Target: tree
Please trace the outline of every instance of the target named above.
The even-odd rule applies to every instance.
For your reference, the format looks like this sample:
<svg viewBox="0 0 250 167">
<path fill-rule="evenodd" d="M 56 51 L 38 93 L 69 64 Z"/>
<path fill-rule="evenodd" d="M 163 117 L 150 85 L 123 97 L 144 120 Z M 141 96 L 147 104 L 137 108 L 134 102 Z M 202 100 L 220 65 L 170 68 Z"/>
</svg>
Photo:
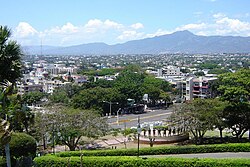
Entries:
<svg viewBox="0 0 250 167">
<path fill-rule="evenodd" d="M 157 101 L 159 101 L 161 99 L 160 96 L 162 93 L 163 92 L 169 91 L 170 89 L 169 83 L 163 80 L 159 79 L 156 78 L 150 75 L 146 75 L 143 82 L 142 86 L 144 94 L 148 94 L 149 96 L 149 98 L 153 106 L 155 106 Z"/>
<path fill-rule="evenodd" d="M 13 84 L 7 81 L 4 84 L 3 82 L 1 86 L 2 91 L 0 95 L 1 99 L 1 107 L 2 111 L 1 116 L 3 116 L 6 120 L 5 120 L 1 118 L 1 132 L 4 134 L 1 137 L 1 144 L 5 146 L 5 150 L 6 156 L 7 167 L 11 167 L 10 154 L 9 143 L 11 139 L 11 130 L 9 125 L 9 121 L 8 123 L 7 120 L 6 116 L 8 112 L 7 108 L 8 104 L 7 105 L 8 99 L 8 95 L 12 93 L 13 88 Z"/>
<path fill-rule="evenodd" d="M 136 102 L 138 102 L 142 100 L 143 92 L 142 88 L 143 80 L 145 76 L 143 73 L 140 73 L 136 71 L 135 72 L 130 70 L 125 70 L 121 72 L 115 81 L 115 88 L 117 88 L 119 92 L 125 96 L 125 99 L 135 99 Z"/>
<path fill-rule="evenodd" d="M 200 76 L 205 76 L 205 73 L 202 71 L 197 71 L 199 72 L 196 72 L 193 74 L 199 77 Z"/>
<path fill-rule="evenodd" d="M 32 112 L 30 108 L 26 106 L 26 103 L 23 103 L 23 100 L 21 96 L 14 94 L 9 97 L 10 103 L 8 107 L 9 112 L 8 113 L 8 119 L 10 123 L 10 126 L 12 130 L 21 132 L 26 131 L 24 132 L 29 133 L 29 129 L 30 127 L 34 122 L 34 116 L 36 116 Z"/>
<path fill-rule="evenodd" d="M 96 111 L 72 109 L 70 108 L 51 108 L 49 113 L 47 113 L 48 115 L 48 121 L 47 125 L 50 130 L 52 138 L 55 138 L 59 142 L 68 146 L 71 151 L 75 150 L 82 136 L 85 136 L 91 138 L 97 138 L 106 134 L 108 127 L 107 121 L 104 118 L 100 117 L 99 113 Z"/>
<path fill-rule="evenodd" d="M 219 85 L 217 89 L 221 96 L 221 99 L 227 101 L 231 104 L 225 109 L 224 115 L 227 126 L 232 130 L 232 134 L 238 138 L 238 139 L 242 137 L 246 131 L 250 129 L 250 102 L 249 104 L 250 96 L 250 69 L 242 69 L 234 73 L 226 73 L 219 76 Z"/>
<path fill-rule="evenodd" d="M 195 142 L 198 144 L 202 144 L 203 142 L 203 138 L 207 130 L 212 130 L 214 127 L 218 112 L 218 110 L 223 110 L 220 108 L 221 103 L 218 102 L 217 99 L 195 99 L 194 101 L 181 105 L 177 109 L 173 114 L 172 116 L 175 123 L 179 126 L 181 126 L 188 130 L 194 137 Z"/>
<path fill-rule="evenodd" d="M 168 102 L 171 100 L 170 95 L 167 93 L 163 91 L 161 91 L 159 96 L 160 100 L 164 101 L 165 106 L 167 103 Z"/>
<path fill-rule="evenodd" d="M 31 92 L 25 93 L 22 97 L 23 103 L 30 105 L 35 104 L 38 102 L 42 100 L 42 97 L 43 99 L 46 95 L 45 93 L 37 91 L 33 92 Z"/>
<path fill-rule="evenodd" d="M 0 71 L 0 82 L 2 82 L 6 80 L 10 81 L 11 83 L 15 83 L 16 79 L 20 77 L 21 75 L 21 69 L 22 65 L 21 60 L 22 53 L 20 45 L 17 44 L 16 41 L 9 40 L 11 33 L 10 29 L 7 28 L 7 26 L 0 26 Z"/>
<path fill-rule="evenodd" d="M 17 44 L 16 41 L 9 40 L 11 33 L 10 29 L 7 28 L 7 26 L 0 26 L 0 79 L 0 83 L 4 83 L 1 86 L 1 107 L 2 111 L 0 117 L 6 119 L 6 114 L 8 114 L 8 95 L 12 94 L 17 77 L 18 79 L 21 75 L 21 69 L 22 65 L 21 60 L 22 53 L 20 45 Z M 9 148 L 9 140 L 11 137 L 8 128 L 5 128 L 5 130 L 4 134 L 1 138 L 2 144 L 5 145 L 6 158 L 7 162 L 7 166 L 9 167 L 11 166 Z"/>
</svg>

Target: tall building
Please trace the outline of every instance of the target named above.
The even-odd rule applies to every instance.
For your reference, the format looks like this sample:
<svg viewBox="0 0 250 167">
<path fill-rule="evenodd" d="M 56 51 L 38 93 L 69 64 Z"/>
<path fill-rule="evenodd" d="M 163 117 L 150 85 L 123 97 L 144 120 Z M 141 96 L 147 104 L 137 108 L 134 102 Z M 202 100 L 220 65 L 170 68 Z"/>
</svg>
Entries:
<svg viewBox="0 0 250 167">
<path fill-rule="evenodd" d="M 196 98 L 202 98 L 200 99 L 209 98 L 211 97 L 211 90 L 209 88 L 211 83 L 217 79 L 218 78 L 211 78 L 201 77 L 197 78 L 191 77 L 186 79 L 186 88 L 185 97 L 187 101 L 192 100 Z"/>
</svg>

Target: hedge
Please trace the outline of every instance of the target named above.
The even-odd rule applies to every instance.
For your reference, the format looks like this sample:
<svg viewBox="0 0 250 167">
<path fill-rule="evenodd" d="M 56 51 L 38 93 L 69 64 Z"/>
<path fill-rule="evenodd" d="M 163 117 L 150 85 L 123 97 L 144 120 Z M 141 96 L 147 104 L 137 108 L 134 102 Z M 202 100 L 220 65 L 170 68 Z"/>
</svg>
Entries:
<svg viewBox="0 0 250 167">
<path fill-rule="evenodd" d="M 112 156 L 114 157 L 83 157 L 83 166 L 108 167 L 120 167 L 118 166 L 127 167 L 183 167 L 181 166 L 190 167 L 205 167 L 203 166 L 210 167 L 226 167 L 230 166 L 235 167 L 245 167 L 250 166 L 250 159 L 200 159 L 194 158 L 190 159 L 178 158 L 151 158 L 145 159 L 134 157 L 118 157 Z M 67 166 L 76 167 L 80 167 L 80 157 L 71 157 L 65 158 L 53 156 L 44 156 L 35 158 L 35 162 L 37 167 L 58 167 Z"/>
<path fill-rule="evenodd" d="M 25 133 L 13 133 L 11 137 L 10 146 L 10 152 L 11 156 L 16 158 L 24 156 L 30 156 L 34 158 L 36 155 L 36 151 L 37 147 L 35 139 L 31 136 Z"/>
<path fill-rule="evenodd" d="M 221 144 L 205 145 L 201 145 L 175 146 L 151 147 L 147 148 L 140 148 L 140 155 L 150 155 L 171 154 L 178 154 L 199 153 L 203 153 L 224 152 L 250 152 L 250 143 L 231 143 L 229 144 Z M 66 157 L 79 156 L 83 153 L 83 156 L 136 156 L 137 154 L 137 149 L 118 149 L 116 150 L 96 150 L 70 151 L 58 153 L 57 152 L 56 156 L 61 157 Z"/>
</svg>

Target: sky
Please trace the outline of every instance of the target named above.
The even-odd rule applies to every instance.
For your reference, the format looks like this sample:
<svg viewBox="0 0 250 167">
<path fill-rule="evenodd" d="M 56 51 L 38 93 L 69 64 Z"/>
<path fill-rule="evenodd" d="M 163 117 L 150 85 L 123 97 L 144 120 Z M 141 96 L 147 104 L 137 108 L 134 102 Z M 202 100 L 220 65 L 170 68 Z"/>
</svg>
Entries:
<svg viewBox="0 0 250 167">
<path fill-rule="evenodd" d="M 12 39 L 23 45 L 42 45 L 65 46 L 76 45 L 85 43 L 102 42 L 109 44 L 123 43 L 127 41 L 157 36 L 172 33 L 176 31 L 188 30 L 197 35 L 203 35 L 208 36 L 215 35 L 250 36 L 250 0 L 70 0 L 0 0 L 1 8 L 0 25 L 7 26 L 12 29 Z"/>
</svg>

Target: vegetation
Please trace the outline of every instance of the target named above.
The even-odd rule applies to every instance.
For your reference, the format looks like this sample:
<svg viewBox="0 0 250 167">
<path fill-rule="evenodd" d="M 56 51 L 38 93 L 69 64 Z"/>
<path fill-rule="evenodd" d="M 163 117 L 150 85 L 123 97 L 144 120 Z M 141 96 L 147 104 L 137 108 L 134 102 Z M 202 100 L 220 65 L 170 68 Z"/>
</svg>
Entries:
<svg viewBox="0 0 250 167">
<path fill-rule="evenodd" d="M 33 104 L 35 105 L 36 103 L 41 101 L 46 95 L 45 93 L 37 91 L 33 91 L 35 92 L 30 92 L 26 93 L 23 95 L 22 96 L 23 103 L 29 105 L 33 105 Z"/>
<path fill-rule="evenodd" d="M 11 164 L 14 166 L 18 164 L 16 163 L 20 164 L 20 160 L 21 161 L 24 159 L 29 159 L 32 163 L 32 159 L 35 158 L 36 154 L 36 148 L 37 148 L 35 139 L 32 137 L 24 133 L 13 133 L 11 136 L 11 140 L 9 144 L 10 146 Z M 0 161 L 0 166 L 6 166 L 5 161 L 7 160 L 3 159 L 2 160 L 3 162 Z M 2 154 L 3 152 L 3 145 L 1 145 L 0 147 Z M 5 158 L 5 155 L 4 156 Z"/>
<path fill-rule="evenodd" d="M 31 136 L 27 134 L 23 133 L 13 133 L 11 138 L 10 145 L 11 156 L 17 158 L 24 156 L 30 156 L 34 158 L 36 155 L 36 147 L 37 147 L 35 139 Z"/>
<path fill-rule="evenodd" d="M 176 146 L 166 146 L 156 147 L 150 148 L 152 147 L 144 148 L 140 148 L 140 155 L 154 155 L 175 154 L 181 154 L 202 153 L 223 152 L 249 152 L 250 150 L 250 143 L 231 143 L 227 144 L 223 144 L 203 145 L 196 145 Z M 58 153 L 57 152 L 56 156 L 61 157 L 66 157 L 79 156 L 83 153 L 83 156 L 136 156 L 138 153 L 136 148 L 132 149 L 127 149 L 107 150 L 94 150 L 88 151 L 90 150 L 84 151 L 86 150 L 80 151 L 70 151 Z"/>
<path fill-rule="evenodd" d="M 103 76 L 110 75 L 114 75 L 122 70 L 123 69 L 106 68 L 102 68 L 104 69 L 96 70 L 89 70 L 85 69 L 80 72 L 81 74 L 91 76 Z"/>
<path fill-rule="evenodd" d="M 161 167 L 183 167 L 181 166 L 190 167 L 194 167 L 192 166 L 199 167 L 205 166 L 210 167 L 216 167 L 214 166 L 222 167 L 226 167 L 231 166 L 240 167 L 249 166 L 250 164 L 250 160 L 248 159 L 199 159 L 195 158 L 191 159 L 183 158 L 148 158 L 126 157 L 85 157 L 82 162 L 80 158 L 81 157 L 59 158 L 61 157 L 49 156 L 45 156 L 43 157 L 39 157 L 35 159 L 35 161 L 38 167 L 55 166 L 53 167 L 68 166 L 94 166 L 99 167 L 103 166 L 108 167 L 119 166 L 123 166 L 136 167 L 140 166 Z"/>
<path fill-rule="evenodd" d="M 226 103 L 222 102 L 217 99 L 196 99 L 193 101 L 180 106 L 176 110 L 172 115 L 173 123 L 177 124 L 177 126 L 182 127 L 183 127 L 194 136 L 194 138 L 197 144 L 202 144 L 203 142 L 203 138 L 207 130 L 213 130 L 215 124 L 219 126 L 221 121 L 221 114 L 226 106 Z"/>
<path fill-rule="evenodd" d="M 117 79 L 113 81 L 109 81 L 100 79 L 94 82 L 87 83 L 81 86 L 71 85 L 67 85 L 55 91 L 49 98 L 52 104 L 57 103 L 61 103 L 65 105 L 83 109 L 92 109 L 102 111 L 102 115 L 105 115 L 110 112 L 110 106 L 103 101 L 110 102 L 114 102 L 118 104 L 112 106 L 112 110 L 116 111 L 120 108 L 126 107 L 127 103 L 127 99 L 134 99 L 136 103 L 143 103 L 142 97 L 144 93 L 149 95 L 149 104 L 155 106 L 158 102 L 166 104 L 166 102 L 170 100 L 169 96 L 170 95 L 166 92 L 171 90 L 169 83 L 163 80 L 157 79 L 152 76 L 145 74 L 143 70 L 139 66 L 133 65 L 129 65 L 121 71 Z"/>
<path fill-rule="evenodd" d="M 232 134 L 237 138 L 242 138 L 242 137 L 246 131 L 250 129 L 250 105 L 249 101 L 250 97 L 250 69 L 242 69 L 234 73 L 230 73 L 222 74 L 219 78 L 217 89 L 218 91 L 218 95 L 220 96 L 222 100 L 224 100 L 228 101 L 230 105 L 226 108 L 223 114 L 223 117 L 228 128 L 232 129 Z"/>
<path fill-rule="evenodd" d="M 37 120 L 34 127 L 34 135 L 39 139 L 44 140 L 45 145 L 45 137 L 47 133 L 51 136 L 52 142 L 56 141 L 57 143 L 62 144 L 68 146 L 70 150 L 75 150 L 82 136 L 85 136 L 91 138 L 97 138 L 103 135 L 107 132 L 108 128 L 107 121 L 99 115 L 97 111 L 79 110 L 69 108 L 55 107 L 49 108 L 49 112 L 45 113 L 41 113 L 37 115 Z"/>
<path fill-rule="evenodd" d="M 0 71 L 0 82 L 4 82 L 6 80 L 10 81 L 11 83 L 15 83 L 16 79 L 20 77 L 21 75 L 21 69 L 22 65 L 21 60 L 22 53 L 20 45 L 17 44 L 17 42 L 9 39 L 11 36 L 11 30 L 6 26 L 0 26 Z"/>
</svg>

